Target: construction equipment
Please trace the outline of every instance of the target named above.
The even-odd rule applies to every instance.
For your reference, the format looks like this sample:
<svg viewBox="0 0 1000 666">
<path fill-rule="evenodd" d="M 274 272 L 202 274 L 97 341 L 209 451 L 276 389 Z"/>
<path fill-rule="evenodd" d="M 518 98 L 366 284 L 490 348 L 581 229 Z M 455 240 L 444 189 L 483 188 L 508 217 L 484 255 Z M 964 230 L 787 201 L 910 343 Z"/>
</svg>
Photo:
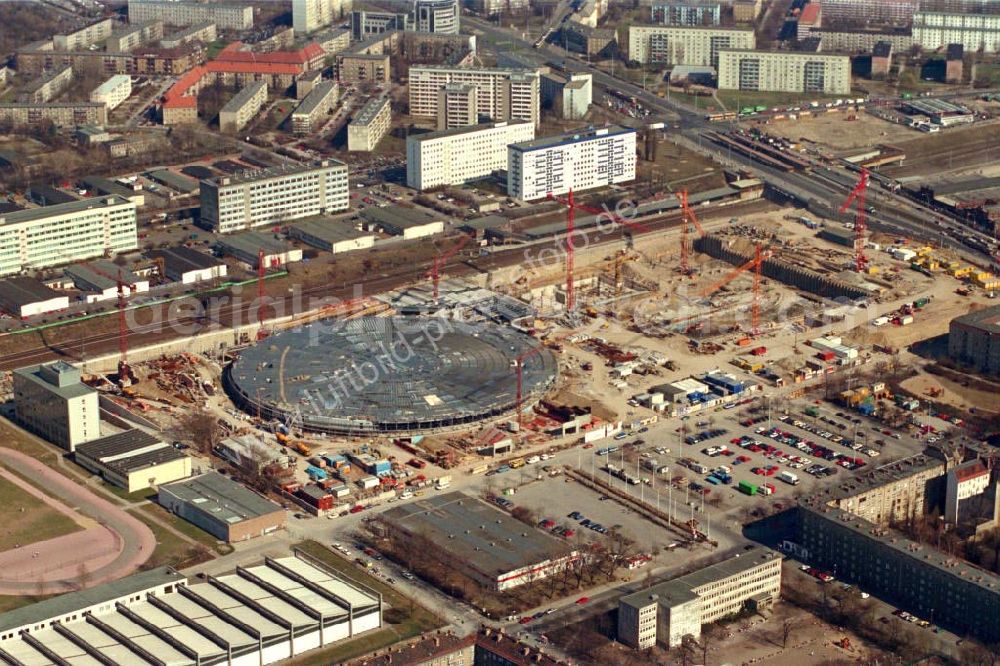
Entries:
<svg viewBox="0 0 1000 666">
<path fill-rule="evenodd" d="M 584 205 L 574 202 L 573 190 L 569 190 L 567 197 L 561 197 L 549 192 L 546 197 L 550 200 L 555 201 L 567 207 L 566 232 L 566 308 L 567 312 L 575 311 L 574 256 L 575 218 L 577 209 L 602 217 L 608 218 L 611 222 L 636 230 L 645 230 L 642 225 L 627 219 L 607 209 Z M 632 245 L 630 234 L 626 239 L 628 246 Z"/>
<path fill-rule="evenodd" d="M 839 210 L 841 214 L 848 210 L 852 204 L 856 204 L 856 210 L 854 226 L 855 236 L 854 244 L 855 256 L 855 271 L 862 274 L 866 271 L 869 261 L 865 253 L 866 210 L 865 205 L 866 192 L 869 182 L 869 170 L 863 166 L 860 171 L 859 180 Z"/>
<path fill-rule="evenodd" d="M 258 300 L 257 317 L 259 326 L 257 336 L 258 341 L 265 339 L 269 333 L 264 329 L 266 292 L 264 282 L 266 269 L 265 262 L 265 254 L 262 248 L 258 252 L 257 281 L 258 292 L 257 296 Z"/>
<path fill-rule="evenodd" d="M 678 193 L 678 197 L 681 209 L 683 213 L 681 230 L 680 263 L 680 273 L 691 278 L 694 272 L 689 266 L 689 251 L 688 244 L 689 224 L 694 224 L 700 236 L 704 238 L 705 232 L 693 210 L 689 205 L 688 197 L 688 193 L 685 188 Z"/>
<path fill-rule="evenodd" d="M 754 258 L 733 270 L 719 281 L 701 292 L 700 297 L 706 297 L 717 291 L 746 271 L 753 270 L 753 280 L 751 310 L 751 322 L 750 335 L 756 337 L 759 333 L 759 309 L 760 291 L 763 263 L 770 255 L 769 251 L 765 252 L 759 243 L 755 247 Z"/>
<path fill-rule="evenodd" d="M 118 383 L 120 387 L 129 387 L 135 379 L 127 360 L 128 344 L 127 334 L 128 332 L 125 311 L 127 302 L 125 292 L 126 283 L 123 277 L 123 271 L 119 268 L 116 276 L 110 275 L 93 264 L 89 266 L 98 274 L 115 282 L 117 290 L 117 300 L 119 335 L 119 348 L 120 356 L 118 364 Z M 130 295 L 135 287 L 134 283 L 127 283 Z"/>
<path fill-rule="evenodd" d="M 463 233 L 461 239 L 446 252 L 435 256 L 432 266 L 427 275 L 432 279 L 434 301 L 437 302 L 439 298 L 439 283 L 441 270 L 448 260 L 462 250 L 472 239 L 473 235 Z"/>
</svg>

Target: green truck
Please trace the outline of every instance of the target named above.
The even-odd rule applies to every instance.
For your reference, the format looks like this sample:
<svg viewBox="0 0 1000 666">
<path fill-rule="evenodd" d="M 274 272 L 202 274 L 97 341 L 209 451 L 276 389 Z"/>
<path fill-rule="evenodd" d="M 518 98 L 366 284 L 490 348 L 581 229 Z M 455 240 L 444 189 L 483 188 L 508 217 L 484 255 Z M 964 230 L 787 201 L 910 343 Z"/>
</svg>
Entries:
<svg viewBox="0 0 1000 666">
<path fill-rule="evenodd" d="M 810 406 L 805 408 L 804 412 L 807 416 L 814 417 L 819 417 L 819 411 L 818 407 L 814 406 Z"/>
<path fill-rule="evenodd" d="M 747 481 L 740 481 L 738 485 L 738 490 L 750 496 L 756 495 L 758 490 L 757 486 Z"/>
</svg>

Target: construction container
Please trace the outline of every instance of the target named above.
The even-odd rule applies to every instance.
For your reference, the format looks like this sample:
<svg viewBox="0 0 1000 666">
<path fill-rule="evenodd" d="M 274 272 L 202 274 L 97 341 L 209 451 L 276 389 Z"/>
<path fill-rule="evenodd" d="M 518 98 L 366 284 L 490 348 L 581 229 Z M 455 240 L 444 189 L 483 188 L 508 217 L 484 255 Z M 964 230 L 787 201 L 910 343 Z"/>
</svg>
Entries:
<svg viewBox="0 0 1000 666">
<path fill-rule="evenodd" d="M 757 486 L 747 481 L 740 481 L 737 489 L 745 494 L 749 496 L 754 496 L 757 492 Z"/>
<path fill-rule="evenodd" d="M 818 358 L 826 362 L 832 361 L 836 358 L 836 354 L 832 351 L 824 351 L 817 354 Z"/>
<path fill-rule="evenodd" d="M 751 350 L 749 354 L 757 356 L 765 355 L 767 353 L 767 349 L 764 345 Z"/>
<path fill-rule="evenodd" d="M 913 323 L 914 319 L 912 315 L 903 315 L 899 320 L 900 325 L 908 325 Z"/>
<path fill-rule="evenodd" d="M 923 297 L 915 300 L 913 303 L 913 308 L 922 308 L 926 306 L 931 300 L 927 297 Z"/>
</svg>

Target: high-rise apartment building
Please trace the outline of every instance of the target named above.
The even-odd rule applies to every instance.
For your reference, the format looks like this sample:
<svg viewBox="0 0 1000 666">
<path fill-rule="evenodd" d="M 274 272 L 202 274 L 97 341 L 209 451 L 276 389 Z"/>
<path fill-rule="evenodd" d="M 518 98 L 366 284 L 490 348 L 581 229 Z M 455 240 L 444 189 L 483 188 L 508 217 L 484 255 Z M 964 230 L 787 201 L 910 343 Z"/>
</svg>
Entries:
<svg viewBox="0 0 1000 666">
<path fill-rule="evenodd" d="M 443 34 L 458 34 L 460 30 L 460 6 L 458 0 L 414 0 L 414 22 L 416 31 Z"/>
<path fill-rule="evenodd" d="M 489 177 L 508 168 L 508 145 L 532 140 L 535 136 L 535 125 L 527 121 L 513 121 L 482 124 L 409 136 L 407 140 L 407 185 L 413 189 L 422 190 L 444 185 L 458 185 Z"/>
<path fill-rule="evenodd" d="M 132 250 L 138 248 L 136 204 L 118 196 L 104 196 L 0 214 L 0 275 L 9 275 L 25 270 L 34 270 Z"/>
<path fill-rule="evenodd" d="M 438 94 L 437 117 L 437 130 L 451 129 L 478 124 L 477 87 L 470 84 L 446 84 L 440 88 Z"/>
<path fill-rule="evenodd" d="M 352 5 L 352 0 L 292 0 L 292 9 L 293 28 L 296 36 L 305 35 L 329 25 L 346 14 Z"/>
<path fill-rule="evenodd" d="M 527 120 L 537 125 L 539 121 L 540 81 L 537 70 L 492 68 L 460 68 L 443 65 L 423 65 L 409 67 L 409 97 L 410 113 L 415 116 L 436 117 L 439 92 L 442 86 L 450 84 L 476 85 L 478 113 L 497 121 L 513 119 Z"/>
<path fill-rule="evenodd" d="M 216 232 L 226 233 L 274 224 L 309 216 L 345 210 L 349 207 L 348 166 L 336 160 L 324 160 L 316 164 L 280 166 L 202 180 L 200 186 L 201 219 L 212 226 Z"/>
<path fill-rule="evenodd" d="M 914 43 L 927 50 L 936 50 L 951 44 L 961 44 L 966 52 L 977 51 L 995 52 L 1000 51 L 1000 14 L 977 14 L 922 12 L 917 12 L 914 16 L 912 31 Z"/>
<path fill-rule="evenodd" d="M 214 22 L 219 29 L 240 31 L 252 29 L 253 25 L 253 7 L 249 4 L 233 4 L 222 2 L 198 2 L 191 0 L 128 0 L 128 13 L 129 23 L 139 23 L 154 20 L 161 20 L 164 24 L 178 26 L 189 26 L 197 23 Z"/>
<path fill-rule="evenodd" d="M 848 94 L 851 90 L 851 69 L 849 56 L 802 52 L 783 52 L 740 50 L 729 50 L 719 52 L 718 77 L 718 88 L 723 89 L 757 91 L 838 94 Z"/>
<path fill-rule="evenodd" d="M 848 24 L 866 25 L 883 24 L 908 25 L 912 22 L 914 14 L 920 7 L 920 0 L 821 0 L 823 22 L 828 25 L 850 23 Z"/>
<path fill-rule="evenodd" d="M 636 133 L 634 129 L 617 126 L 592 128 L 515 144 L 508 147 L 508 195 L 523 200 L 534 200 L 553 194 L 565 194 L 571 190 L 580 191 L 634 180 L 636 167 Z"/>
<path fill-rule="evenodd" d="M 670 65 L 717 66 L 719 52 L 724 49 L 753 49 L 756 45 L 754 31 L 749 28 L 696 27 L 688 26 L 649 26 L 638 25 L 629 27 L 628 38 L 628 59 L 643 63 L 660 63 Z"/>
<path fill-rule="evenodd" d="M 652 22 L 665 25 L 697 26 L 719 25 L 721 21 L 721 2 L 701 2 L 697 0 L 655 0 L 651 6 Z"/>
</svg>

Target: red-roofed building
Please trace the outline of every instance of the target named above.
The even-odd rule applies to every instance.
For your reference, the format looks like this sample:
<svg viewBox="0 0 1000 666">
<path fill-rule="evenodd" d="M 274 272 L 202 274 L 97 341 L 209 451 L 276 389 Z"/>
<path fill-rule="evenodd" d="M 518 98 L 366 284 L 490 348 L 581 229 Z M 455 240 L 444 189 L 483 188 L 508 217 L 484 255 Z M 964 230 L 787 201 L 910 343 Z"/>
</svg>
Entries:
<svg viewBox="0 0 1000 666">
<path fill-rule="evenodd" d="M 949 471 L 947 475 L 947 481 L 945 511 L 945 519 L 952 524 L 957 524 L 965 518 L 981 518 L 985 508 L 990 518 L 995 519 L 996 515 L 991 507 L 975 507 L 971 512 L 961 505 L 985 494 L 991 485 L 991 470 L 982 460 L 976 459 L 960 465 Z"/>
<path fill-rule="evenodd" d="M 798 18 L 797 33 L 797 39 L 802 40 L 808 37 L 810 29 L 822 27 L 822 17 L 821 6 L 819 2 L 813 1 L 806 5 L 802 10 Z"/>
</svg>

